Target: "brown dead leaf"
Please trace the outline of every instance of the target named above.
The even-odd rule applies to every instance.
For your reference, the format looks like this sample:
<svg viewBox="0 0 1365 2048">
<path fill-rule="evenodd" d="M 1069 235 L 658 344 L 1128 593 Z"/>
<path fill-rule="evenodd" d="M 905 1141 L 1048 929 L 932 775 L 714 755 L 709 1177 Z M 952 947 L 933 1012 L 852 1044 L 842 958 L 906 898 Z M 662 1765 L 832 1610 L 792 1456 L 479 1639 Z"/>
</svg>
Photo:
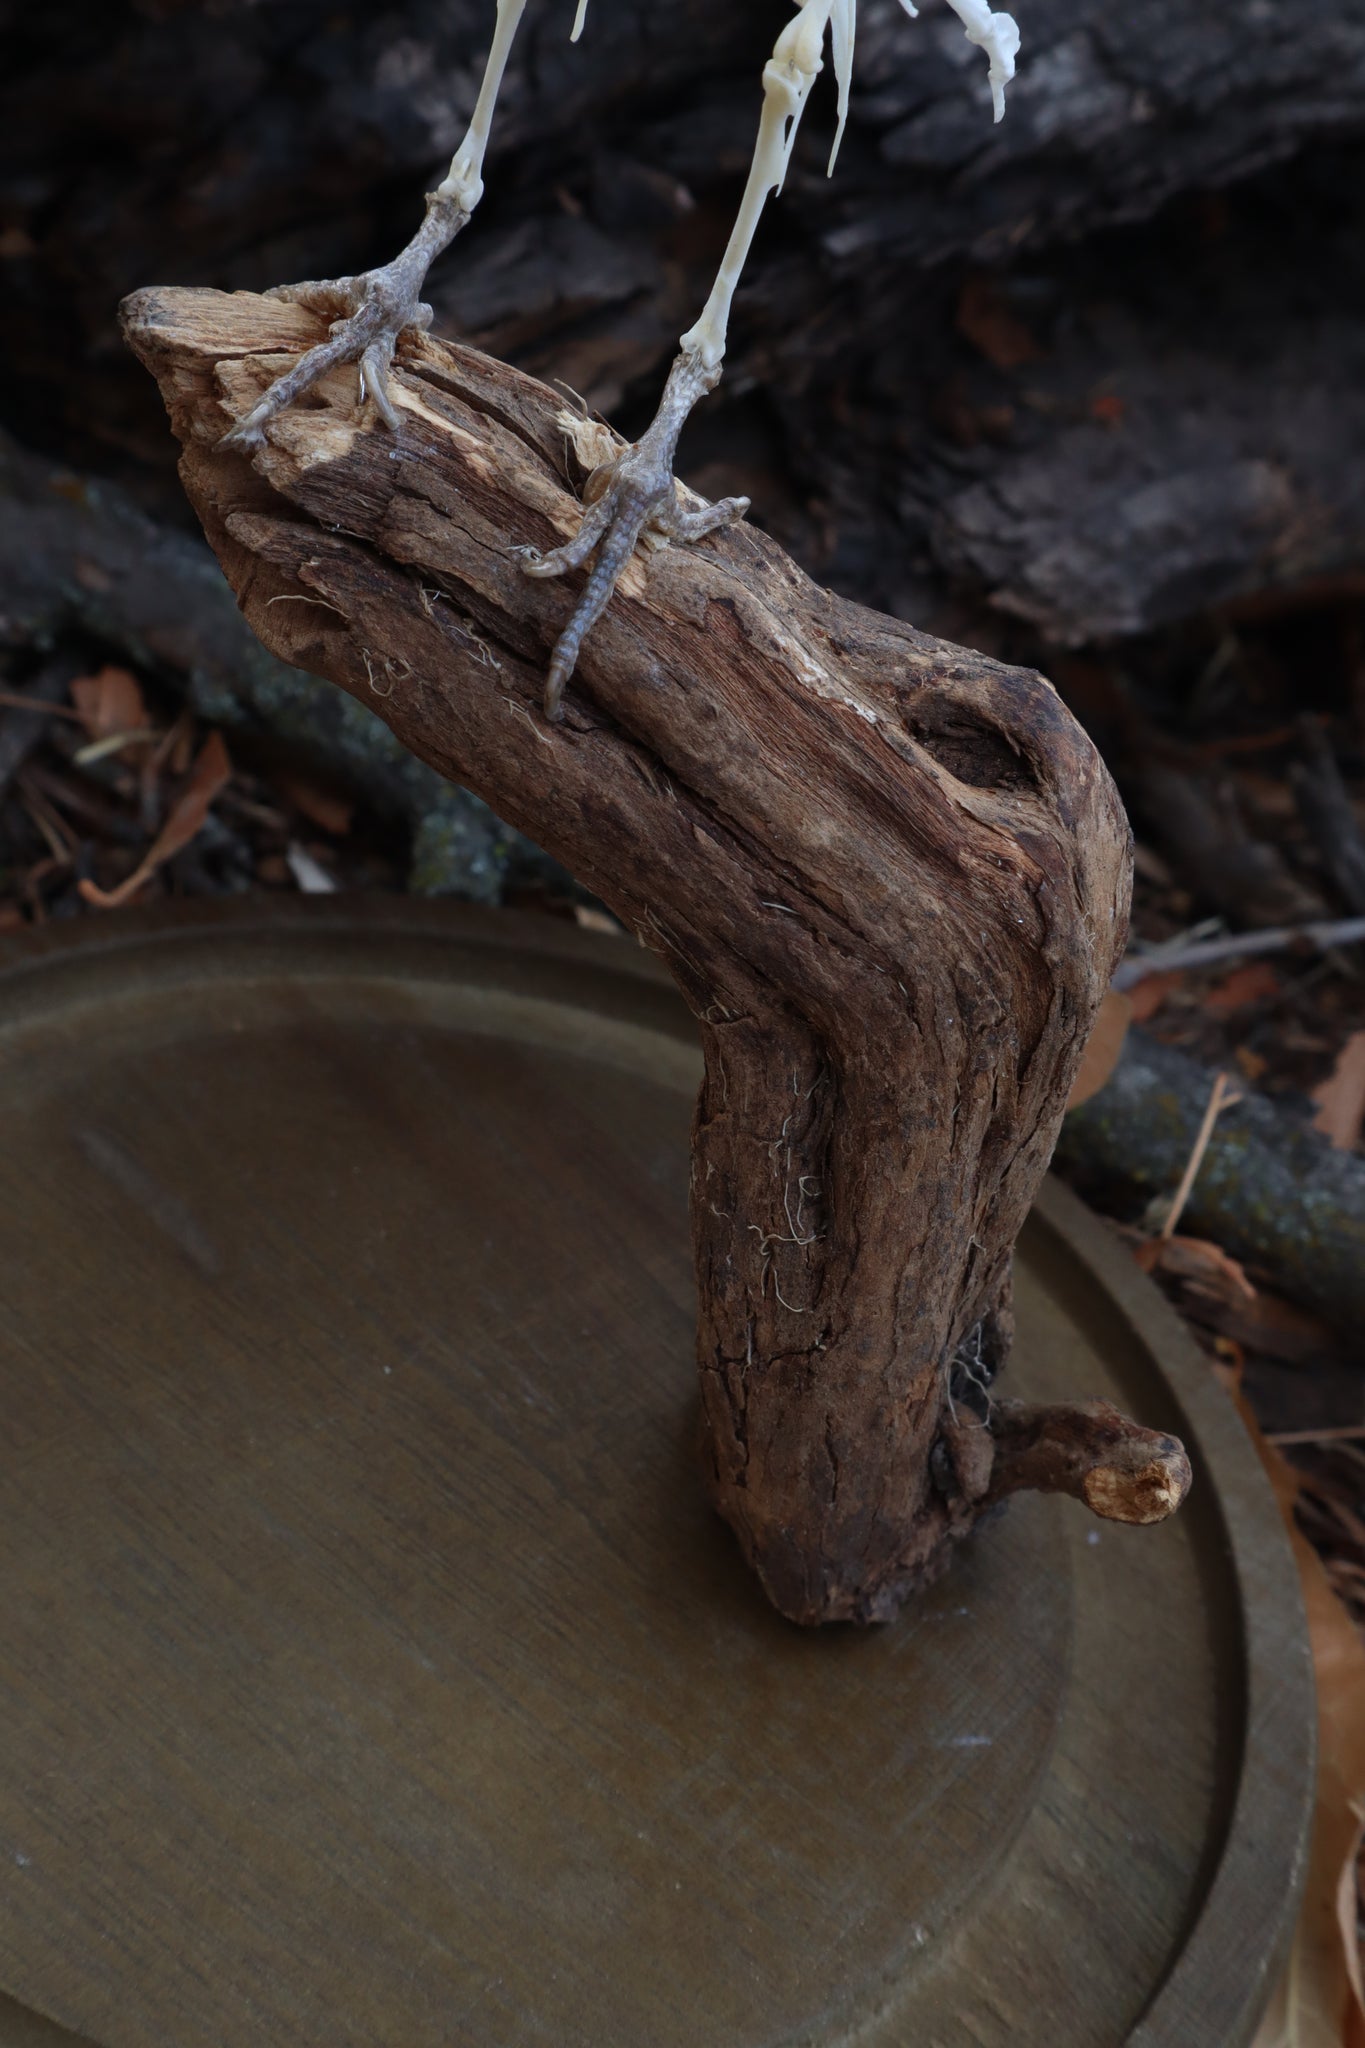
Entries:
<svg viewBox="0 0 1365 2048">
<path fill-rule="evenodd" d="M 1168 863 L 1152 848 L 1137 839 L 1133 847 L 1133 863 L 1135 874 L 1163 889 L 1170 889 L 1174 883 L 1174 875 Z"/>
<path fill-rule="evenodd" d="M 83 877 L 78 888 L 84 900 L 99 908 L 115 908 L 129 901 L 163 863 L 187 846 L 203 826 L 213 802 L 231 776 L 231 764 L 221 734 L 215 731 L 208 736 L 195 762 L 189 781 L 175 802 L 155 840 L 134 871 L 114 889 L 107 892 Z"/>
<path fill-rule="evenodd" d="M 581 928 L 618 937 L 624 935 L 624 928 L 617 919 L 609 913 L 590 905 L 576 903 L 573 908 L 574 922 Z"/>
<path fill-rule="evenodd" d="M 1236 969 L 1221 979 L 1204 994 L 1203 1006 L 1216 1014 L 1227 1014 L 1248 1004 L 1278 995 L 1281 987 L 1279 975 L 1268 961 L 1254 960 Z"/>
<path fill-rule="evenodd" d="M 333 836 L 342 837 L 350 831 L 355 808 L 353 803 L 301 776 L 286 772 L 277 774 L 272 778 L 279 795 L 313 824 Z"/>
<path fill-rule="evenodd" d="M 1312 1126 L 1327 1136 L 1334 1148 L 1352 1151 L 1360 1141 L 1365 1114 L 1365 1030 L 1351 1033 L 1340 1053 L 1330 1075 L 1311 1095 L 1317 1109 Z"/>
<path fill-rule="evenodd" d="M 1172 1235 L 1150 1239 L 1134 1248 L 1134 1257 L 1146 1272 L 1153 1273 L 1157 1271 L 1187 1284 L 1218 1301 L 1239 1307 L 1256 1300 L 1257 1292 L 1240 1263 L 1214 1242 L 1197 1238 Z"/>
<path fill-rule="evenodd" d="M 1090 412 L 1092 417 L 1104 424 L 1116 426 L 1122 422 L 1127 412 L 1127 403 L 1121 396 L 1111 393 L 1102 393 L 1093 397 L 1090 402 Z"/>
<path fill-rule="evenodd" d="M 1365 1644 L 1332 1588 L 1319 1556 L 1297 1526 L 1293 1510 L 1299 1483 L 1293 1468 L 1263 1437 L 1232 1373 L 1219 1371 L 1256 1445 L 1276 1495 L 1299 1571 L 1308 1622 L 1318 1699 L 1319 1725 L 1318 1782 L 1307 1885 L 1288 1967 L 1252 2048 L 1359 2048 L 1365 2037 L 1365 2004 L 1362 2000 L 1354 1904 L 1361 1817 L 1365 1814 Z"/>
<path fill-rule="evenodd" d="M 1149 973 L 1127 991 L 1132 1021 L 1140 1023 L 1147 1021 L 1158 1012 L 1170 995 L 1183 984 L 1185 977 L 1178 969 Z"/>
<path fill-rule="evenodd" d="M 1254 1085 L 1258 1083 L 1266 1073 L 1269 1063 L 1265 1057 L 1246 1046 L 1241 1046 L 1234 1049 L 1233 1058 L 1243 1078 Z"/>
<path fill-rule="evenodd" d="M 1121 1054 L 1131 1015 L 1131 1005 L 1126 995 L 1109 988 L 1105 993 L 1068 1100 L 1068 1109 L 1087 1100 L 1101 1089 L 1112 1075 Z"/>
<path fill-rule="evenodd" d="M 1264 1355 L 1290 1365 L 1310 1365 L 1335 1351 L 1337 1339 L 1326 1324 L 1277 1295 L 1260 1288 L 1252 1300 L 1228 1301 L 1220 1307 L 1216 1326 L 1226 1335 Z"/>
<path fill-rule="evenodd" d="M 996 368 L 1010 370 L 1039 357 L 1042 351 L 1035 337 L 1024 322 L 1008 305 L 997 282 L 988 276 L 980 275 L 968 278 L 959 295 L 956 319 L 958 330 Z"/>
<path fill-rule="evenodd" d="M 128 670 L 106 665 L 93 675 L 76 678 L 70 685 L 71 697 L 92 741 L 147 727 L 150 719 L 139 684 Z"/>
</svg>

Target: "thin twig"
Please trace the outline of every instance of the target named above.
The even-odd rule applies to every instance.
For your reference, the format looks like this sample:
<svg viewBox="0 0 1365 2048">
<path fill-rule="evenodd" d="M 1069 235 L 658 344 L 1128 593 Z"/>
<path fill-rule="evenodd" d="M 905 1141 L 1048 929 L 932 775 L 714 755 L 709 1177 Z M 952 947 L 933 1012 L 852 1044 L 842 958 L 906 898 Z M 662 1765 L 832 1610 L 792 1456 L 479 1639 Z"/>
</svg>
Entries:
<svg viewBox="0 0 1365 2048">
<path fill-rule="evenodd" d="M 42 698 L 8 690 L 0 689 L 0 708 L 12 709 L 29 712 L 39 716 L 54 716 L 84 724 L 83 714 L 68 706 L 46 702 Z"/>
<path fill-rule="evenodd" d="M 1217 1118 L 1223 1109 L 1234 1106 L 1243 1100 L 1242 1094 L 1230 1092 L 1228 1073 L 1220 1071 L 1215 1077 L 1207 1106 L 1197 1135 L 1166 1220 L 1158 1237 L 1159 1243 L 1170 1242 L 1208 1147 Z"/>
<path fill-rule="evenodd" d="M 88 766 L 122 750 L 126 746 L 132 744 L 158 744 L 162 735 L 150 726 L 114 732 L 92 741 L 72 755 L 74 766 Z"/>
<path fill-rule="evenodd" d="M 1312 1444 L 1365 1439 L 1365 1423 L 1327 1428 L 1320 1428 L 1283 1432 L 1265 1432 L 1265 1441 L 1275 1445 Z"/>
<path fill-rule="evenodd" d="M 22 806 L 46 843 L 53 859 L 64 866 L 74 859 L 79 843 L 52 808 L 22 777 L 17 788 Z"/>
<path fill-rule="evenodd" d="M 1119 965 L 1112 978 L 1113 989 L 1127 991 L 1151 974 L 1182 970 L 1246 956 L 1285 950 L 1301 944 L 1319 951 L 1365 941 L 1365 915 L 1348 919 L 1316 922 L 1233 935 L 1128 956 Z"/>
</svg>

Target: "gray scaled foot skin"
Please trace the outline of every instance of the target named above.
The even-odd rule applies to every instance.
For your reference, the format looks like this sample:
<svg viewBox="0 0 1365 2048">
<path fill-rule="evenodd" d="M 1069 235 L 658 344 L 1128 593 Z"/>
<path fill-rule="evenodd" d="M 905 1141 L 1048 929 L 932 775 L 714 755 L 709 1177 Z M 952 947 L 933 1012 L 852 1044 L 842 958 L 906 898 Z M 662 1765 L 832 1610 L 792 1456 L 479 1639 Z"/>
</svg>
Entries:
<svg viewBox="0 0 1365 2048">
<path fill-rule="evenodd" d="M 329 339 L 308 350 L 266 389 L 254 406 L 221 440 L 224 447 L 250 449 L 262 444 L 265 426 L 337 364 L 352 362 L 359 364 L 361 399 L 371 398 L 385 423 L 395 431 L 400 423 L 388 389 L 388 373 L 399 336 L 407 327 L 425 331 L 432 321 L 432 310 L 418 298 L 431 263 L 467 222 L 470 215 L 454 201 L 432 193 L 422 227 L 399 256 L 386 266 L 348 279 L 306 282 L 274 288 L 267 296 L 301 304 L 331 319 Z"/>
<path fill-rule="evenodd" d="M 576 537 L 561 547 L 524 564 L 526 574 L 549 579 L 582 566 L 596 549 L 595 564 L 553 651 L 544 700 L 545 717 L 553 722 L 560 717 L 564 689 L 574 670 L 584 639 L 603 611 L 645 527 L 650 525 L 671 539 L 693 542 L 743 516 L 750 507 L 748 498 L 729 498 L 695 512 L 685 510 L 678 502 L 673 463 L 680 431 L 694 404 L 719 381 L 720 369 L 705 369 L 699 357 L 685 350 L 674 362 L 657 415 L 643 436 L 588 479 L 588 507 Z"/>
</svg>

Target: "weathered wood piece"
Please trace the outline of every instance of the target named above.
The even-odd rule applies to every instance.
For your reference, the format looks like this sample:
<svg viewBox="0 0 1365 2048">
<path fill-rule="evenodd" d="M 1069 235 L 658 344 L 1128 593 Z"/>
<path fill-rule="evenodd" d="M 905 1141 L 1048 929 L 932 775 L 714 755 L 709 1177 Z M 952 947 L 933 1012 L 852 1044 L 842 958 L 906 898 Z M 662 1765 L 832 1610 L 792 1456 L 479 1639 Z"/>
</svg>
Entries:
<svg viewBox="0 0 1365 2048">
<path fill-rule="evenodd" d="M 1141 1525 L 1162 1520 L 1182 1501 L 1190 1485 L 1190 1463 L 1179 1441 L 1162 1432 L 1137 1430 L 1113 1405 L 1099 1400 L 1054 1406 L 1008 1402 L 996 1404 L 990 1419 L 998 1469 L 989 1492 L 993 1500 L 1022 1489 L 1062 1492 L 1083 1501 L 1105 1519 Z"/>
<path fill-rule="evenodd" d="M 754 529 L 635 557 L 584 654 L 558 726 L 540 716 L 544 668 L 570 593 L 524 577 L 520 549 L 551 547 L 573 530 L 586 469 L 560 397 L 500 363 L 428 338 L 404 343 L 395 379 L 402 433 L 377 432 L 357 408 L 354 372 L 335 372 L 309 404 L 279 418 L 253 459 L 218 448 L 222 432 L 318 325 L 298 307 L 243 295 L 152 290 L 126 303 L 127 336 L 158 380 L 183 447 L 183 481 L 250 623 L 272 650 L 374 706 L 413 752 L 473 788 L 593 887 L 667 963 L 699 1021 L 707 1067 L 694 1122 L 693 1220 L 705 1463 L 712 1495 L 779 1609 L 799 1621 L 883 1619 L 940 1567 L 987 1500 L 993 1476 L 944 1437 L 964 1404 L 989 1415 L 989 1386 L 1010 1345 L 1010 1252 L 1049 1158 L 1073 1073 L 1126 931 L 1130 834 L 1098 754 L 1043 678 L 943 644 L 822 591 Z"/>
</svg>

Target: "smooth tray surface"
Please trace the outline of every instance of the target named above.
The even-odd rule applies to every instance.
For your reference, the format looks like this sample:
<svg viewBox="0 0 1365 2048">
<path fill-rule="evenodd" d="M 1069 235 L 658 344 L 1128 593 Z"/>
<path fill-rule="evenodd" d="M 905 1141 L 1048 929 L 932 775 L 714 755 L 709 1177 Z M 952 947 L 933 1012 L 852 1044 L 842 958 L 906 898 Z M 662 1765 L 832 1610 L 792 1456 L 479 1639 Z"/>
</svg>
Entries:
<svg viewBox="0 0 1365 2048">
<path fill-rule="evenodd" d="M 433 908 L 292 903 L 95 925 L 0 952 L 0 1395 L 3 1399 L 0 1849 L 0 2045 L 61 2040 L 20 2006 L 111 2048 L 503 2048 L 746 2048 L 1243 2043 L 1291 1914 L 1309 1794 L 1312 1691 L 1292 1569 L 1260 1472 L 1234 1416 L 1156 1293 L 1064 1190 L 1049 1190 L 1021 1246 L 1015 1394 L 1108 1396 L 1192 1449 L 1197 1488 L 1172 1524 L 1140 1531 L 1098 1524 L 1072 1503 L 1026 1497 L 966 1546 L 950 1578 L 890 1629 L 801 1633 L 767 1610 L 695 1478 L 687 1129 L 699 1062 L 687 1013 L 637 948 L 534 919 Z"/>
</svg>

